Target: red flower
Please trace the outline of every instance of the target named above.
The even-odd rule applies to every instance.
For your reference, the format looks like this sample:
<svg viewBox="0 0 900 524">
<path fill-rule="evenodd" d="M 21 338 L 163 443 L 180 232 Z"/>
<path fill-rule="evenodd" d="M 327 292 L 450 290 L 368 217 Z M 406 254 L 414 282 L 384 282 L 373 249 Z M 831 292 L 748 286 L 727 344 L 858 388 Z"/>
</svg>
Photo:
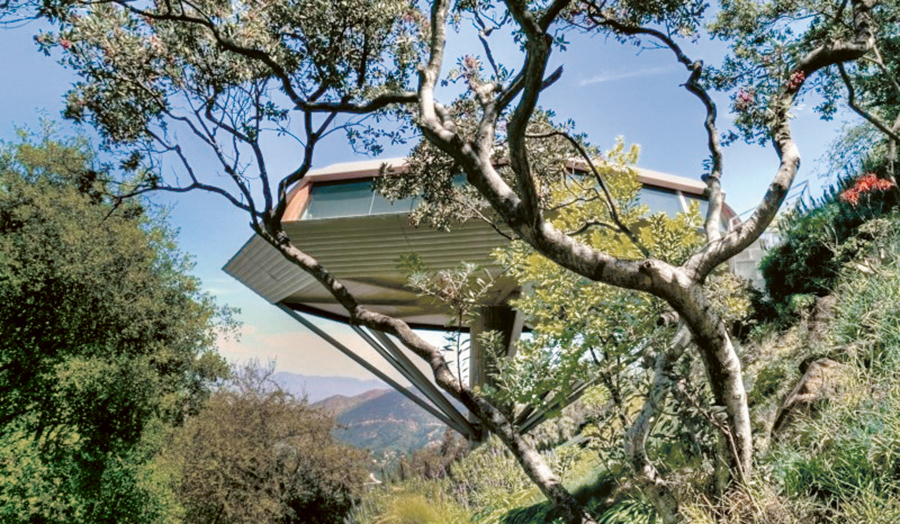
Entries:
<svg viewBox="0 0 900 524">
<path fill-rule="evenodd" d="M 885 191 L 894 187 L 894 183 L 888 180 L 880 179 L 873 173 L 868 173 L 859 178 L 852 187 L 839 195 L 840 200 L 854 206 L 859 203 L 860 196 L 875 191 Z"/>
<path fill-rule="evenodd" d="M 742 88 L 736 93 L 734 106 L 737 111 L 743 112 L 749 110 L 755 103 L 755 91 L 752 87 L 746 90 Z"/>
<path fill-rule="evenodd" d="M 67 39 L 62 38 L 64 39 L 60 39 L 59 43 L 63 49 L 68 50 L 71 46 L 71 42 Z"/>
<path fill-rule="evenodd" d="M 839 197 L 840 200 L 849 204 L 853 206 L 857 205 L 859 201 L 859 193 L 851 189 L 840 194 Z"/>
<path fill-rule="evenodd" d="M 802 70 L 798 70 L 792 74 L 788 83 L 788 89 L 792 90 L 796 90 L 802 85 L 806 78 L 805 74 Z"/>
</svg>

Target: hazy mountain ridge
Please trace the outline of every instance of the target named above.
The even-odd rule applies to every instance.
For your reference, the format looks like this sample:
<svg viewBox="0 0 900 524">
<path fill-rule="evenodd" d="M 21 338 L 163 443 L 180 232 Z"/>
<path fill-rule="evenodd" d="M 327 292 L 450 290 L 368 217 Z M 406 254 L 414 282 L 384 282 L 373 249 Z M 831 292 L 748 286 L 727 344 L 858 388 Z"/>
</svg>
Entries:
<svg viewBox="0 0 900 524">
<path fill-rule="evenodd" d="M 325 399 L 339 395 L 349 398 L 374 390 L 383 390 L 389 387 L 384 382 L 375 379 L 365 380 L 350 377 L 328 376 L 310 376 L 286 372 L 278 372 L 272 375 L 272 379 L 287 391 L 298 397 L 306 397 L 310 403 L 316 403 Z"/>
<path fill-rule="evenodd" d="M 315 406 L 331 413 L 336 417 L 339 417 L 346 412 L 354 409 L 364 403 L 375 399 L 382 395 L 388 394 L 393 390 L 387 389 L 375 389 L 353 396 L 335 395 L 322 400 L 315 403 Z"/>
</svg>

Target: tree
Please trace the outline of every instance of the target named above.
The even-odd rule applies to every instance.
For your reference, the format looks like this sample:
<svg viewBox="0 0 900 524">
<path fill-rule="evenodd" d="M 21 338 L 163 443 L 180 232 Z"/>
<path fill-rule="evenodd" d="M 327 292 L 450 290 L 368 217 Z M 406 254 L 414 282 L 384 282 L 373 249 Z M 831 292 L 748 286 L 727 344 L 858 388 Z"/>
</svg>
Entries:
<svg viewBox="0 0 900 524">
<path fill-rule="evenodd" d="M 112 175 L 99 163 L 84 140 L 56 142 L 47 135 L 36 143 L 23 136 L 22 142 L 0 149 L 0 438 L 0 514 L 5 522 L 150 522 L 162 517 L 166 509 L 164 480 L 150 463 L 166 430 L 198 407 L 206 395 L 208 383 L 226 372 L 223 362 L 213 351 L 215 331 L 223 319 L 209 297 L 198 291 L 198 282 L 186 273 L 191 264 L 177 249 L 164 221 L 153 219 L 137 200 L 116 205 L 104 195 Z"/>
<path fill-rule="evenodd" d="M 431 366 L 438 384 L 462 402 L 486 429 L 498 435 L 547 497 L 560 507 L 569 522 L 591 521 L 504 412 L 454 377 L 439 348 L 421 339 L 402 321 L 361 307 L 339 280 L 290 240 L 281 227 L 288 189 L 310 170 L 316 145 L 331 132 L 346 130 L 351 143 L 377 152 L 379 139 L 401 139 L 411 128 L 422 135 L 430 148 L 425 165 L 465 175 L 470 187 L 516 237 L 553 262 L 585 278 L 661 298 L 684 325 L 701 356 L 714 402 L 725 416 L 718 426 L 734 479 L 747 481 L 752 473 L 754 445 L 740 362 L 725 324 L 703 292 L 703 284 L 714 269 L 752 244 L 773 220 L 799 168 L 800 154 L 790 132 L 790 108 L 822 76 L 844 64 L 858 64 L 874 54 L 879 33 L 893 21 L 892 10 L 868 0 L 829 3 L 826 10 L 818 2 L 726 3 L 716 34 L 735 43 L 735 64 L 750 50 L 766 50 L 766 40 L 743 27 L 728 30 L 727 18 L 772 20 L 786 39 L 768 67 L 752 67 L 755 91 L 737 90 L 733 98 L 738 124 L 771 141 L 780 162 L 764 199 L 747 221 L 730 231 L 721 231 L 723 155 L 716 123 L 717 109 L 705 79 L 726 90 L 736 86 L 742 71 L 726 68 L 715 78 L 700 61 L 689 57 L 678 43 L 700 32 L 708 5 L 700 0 L 649 2 L 548 0 L 492 2 L 448 2 L 274 0 L 267 2 L 134 2 L 116 0 L 93 4 L 39 3 L 36 12 L 56 22 L 61 32 L 37 37 L 43 48 L 62 47 L 66 63 L 83 77 L 68 97 L 68 116 L 94 124 L 109 142 L 129 149 L 149 163 L 165 155 L 179 164 L 185 184 L 153 177 L 125 196 L 152 190 L 216 192 L 250 215 L 253 230 L 292 262 L 319 280 L 348 311 L 352 322 L 393 334 Z M 563 72 L 547 70 L 550 57 L 571 31 L 608 34 L 625 41 L 649 41 L 672 52 L 688 77 L 683 86 L 703 103 L 710 155 L 705 174 L 710 202 L 703 245 L 677 264 L 662 260 L 650 252 L 620 256 L 592 248 L 551 223 L 548 189 L 563 176 L 568 159 L 581 157 L 589 174 L 602 183 L 603 169 L 594 169 L 585 138 L 549 121 L 537 108 L 541 96 Z M 297 168 L 279 179 L 268 170 L 264 137 L 270 133 L 297 137 L 288 121 L 292 113 L 299 116 Z M 462 56 L 457 67 L 443 73 L 450 30 L 461 20 L 472 20 L 476 31 L 458 33 L 459 38 L 471 37 L 484 46 L 484 57 Z M 206 149 L 233 186 L 221 186 L 196 168 L 202 155 L 188 155 L 174 128 L 178 127 Z M 490 41 L 499 37 L 521 53 L 521 63 L 514 67 L 496 62 Z M 650 467 L 637 476 L 646 489 L 667 493 L 666 480 Z M 10 2 L 10 17 L 26 13 L 29 3 Z M 672 387 L 661 372 L 652 399 Z M 614 222 L 623 240 L 634 243 L 632 230 Z M 399 127 L 385 128 L 379 123 L 392 116 L 401 120 Z M 664 510 L 667 520 L 677 520 L 677 507 Z M 648 403 L 647 421 L 660 405 Z"/>
<path fill-rule="evenodd" d="M 214 393 L 203 411 L 188 420 L 166 455 L 183 472 L 176 491 L 185 509 L 185 522 L 203 524 L 274 523 L 283 524 L 297 523 L 324 524 L 340 522 L 349 511 L 366 478 L 366 453 L 335 443 L 330 432 L 336 426 L 332 417 L 283 391 L 269 379 L 270 372 L 251 366 L 237 372 L 232 380 Z"/>
</svg>

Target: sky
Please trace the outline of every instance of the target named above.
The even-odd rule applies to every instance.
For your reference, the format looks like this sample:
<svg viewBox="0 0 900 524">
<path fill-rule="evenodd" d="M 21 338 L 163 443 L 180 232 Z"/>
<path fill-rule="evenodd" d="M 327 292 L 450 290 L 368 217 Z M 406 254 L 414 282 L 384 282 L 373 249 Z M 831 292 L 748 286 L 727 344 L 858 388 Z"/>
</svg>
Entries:
<svg viewBox="0 0 900 524">
<path fill-rule="evenodd" d="M 559 119 L 574 118 L 578 130 L 587 133 L 591 141 L 605 149 L 612 146 L 617 136 L 642 146 L 639 167 L 699 179 L 707 153 L 703 106 L 681 86 L 688 76 L 666 50 L 642 50 L 604 38 L 579 35 L 571 41 L 566 52 L 554 54 L 550 70 L 564 63 L 564 76 L 541 97 L 541 106 L 554 109 Z M 371 375 L 220 270 L 250 237 L 249 218 L 217 196 L 192 192 L 176 199 L 156 197 L 157 202 L 171 207 L 170 222 L 179 229 L 180 248 L 196 257 L 195 273 L 219 303 L 240 308 L 241 338 L 220 339 L 220 352 L 234 363 L 254 358 L 264 362 L 275 360 L 277 370 L 309 375 L 346 376 L 368 379 Z M 0 83 L 0 140 L 15 140 L 15 126 L 37 128 L 41 115 L 59 121 L 63 134 L 74 132 L 73 124 L 62 121 L 63 96 L 76 77 L 52 58 L 39 53 L 31 37 L 41 28 L 34 23 L 22 27 L 0 30 L 0 69 L 6 78 Z M 761 198 L 776 169 L 778 160 L 773 147 L 737 144 L 725 149 L 723 185 L 727 203 L 739 213 L 753 208 Z M 815 167 L 831 141 L 835 138 L 846 115 L 824 124 L 811 112 L 811 103 L 796 108 L 793 129 L 803 160 L 797 183 L 808 180 L 815 193 L 822 184 Z M 355 153 L 338 138 L 331 138 L 317 151 L 314 168 L 366 158 Z M 365 357 L 378 358 L 347 329 L 328 320 L 319 323 Z M 685 49 L 691 55 L 713 64 L 724 51 L 719 45 L 704 43 Z M 454 57 L 482 52 L 477 39 L 462 45 L 453 41 L 444 64 L 455 63 Z M 298 151 L 276 147 L 283 169 L 292 169 Z M 719 97 L 719 129 L 728 129 L 728 100 Z M 384 157 L 404 156 L 410 146 L 387 147 Z M 517 65 L 518 55 L 499 53 L 498 60 Z"/>
</svg>

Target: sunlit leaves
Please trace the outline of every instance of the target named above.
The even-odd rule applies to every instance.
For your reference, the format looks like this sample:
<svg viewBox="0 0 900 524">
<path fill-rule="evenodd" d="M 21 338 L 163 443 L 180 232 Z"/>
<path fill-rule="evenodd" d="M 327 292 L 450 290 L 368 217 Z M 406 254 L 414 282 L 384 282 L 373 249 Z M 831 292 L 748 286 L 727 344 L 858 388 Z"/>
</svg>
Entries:
<svg viewBox="0 0 900 524">
<path fill-rule="evenodd" d="M 116 205 L 108 196 L 113 181 L 109 168 L 96 159 L 84 140 L 57 143 L 46 136 L 34 143 L 24 136 L 22 143 L 0 147 L 0 434 L 0 519 L 4 522 L 153 522 L 158 500 L 141 485 L 148 459 L 160 444 L 147 440 L 199 408 L 211 382 L 226 372 L 223 361 L 213 351 L 217 329 L 228 323 L 227 310 L 221 316 L 209 297 L 199 291 L 199 283 L 188 274 L 192 262 L 179 252 L 164 223 L 149 216 L 138 199 Z"/>
<path fill-rule="evenodd" d="M 271 0 L 267 1 L 168 3 L 136 4 L 127 1 L 95 4 L 89 8 L 67 11 L 61 19 L 60 32 L 37 37 L 45 51 L 56 45 L 63 50 L 64 61 L 84 78 L 68 97 L 68 115 L 78 120 L 88 118 L 115 142 L 128 142 L 145 138 L 154 125 L 163 125 L 177 108 L 203 112 L 208 107 L 249 117 L 255 104 L 266 108 L 264 117 L 281 117 L 291 106 L 273 92 L 260 101 L 254 99 L 253 87 L 272 81 L 273 86 L 312 101 L 358 101 L 392 90 L 406 89 L 410 73 L 421 57 L 422 17 L 414 5 L 400 0 L 339 1 L 309 0 Z"/>
<path fill-rule="evenodd" d="M 610 384 L 619 383 L 620 377 L 637 372 L 632 364 L 639 363 L 643 353 L 654 343 L 665 343 L 667 333 L 657 328 L 656 321 L 666 307 L 661 300 L 592 281 L 565 269 L 535 252 L 525 242 L 515 241 L 508 247 L 496 251 L 495 256 L 527 290 L 514 304 L 526 317 L 533 328 L 532 337 L 521 341 L 516 358 L 503 364 L 501 376 L 509 399 L 523 403 L 551 403 L 567 394 L 577 378 L 605 378 Z M 633 230 L 654 256 L 677 263 L 694 250 L 701 242 L 699 206 L 693 205 L 690 212 L 671 217 L 662 212 L 649 216 L 647 207 L 637 201 L 641 185 L 631 165 L 636 161 L 637 148 L 626 149 L 621 140 L 599 163 L 602 175 L 614 199 L 620 219 Z M 552 209 L 552 223 L 565 231 L 584 231 L 577 238 L 592 247 L 625 259 L 640 258 L 641 252 L 624 234 L 613 226 L 609 202 L 601 195 L 594 176 L 573 173 L 546 187 Z M 629 378 L 624 389 L 633 390 L 634 380 Z"/>
</svg>

